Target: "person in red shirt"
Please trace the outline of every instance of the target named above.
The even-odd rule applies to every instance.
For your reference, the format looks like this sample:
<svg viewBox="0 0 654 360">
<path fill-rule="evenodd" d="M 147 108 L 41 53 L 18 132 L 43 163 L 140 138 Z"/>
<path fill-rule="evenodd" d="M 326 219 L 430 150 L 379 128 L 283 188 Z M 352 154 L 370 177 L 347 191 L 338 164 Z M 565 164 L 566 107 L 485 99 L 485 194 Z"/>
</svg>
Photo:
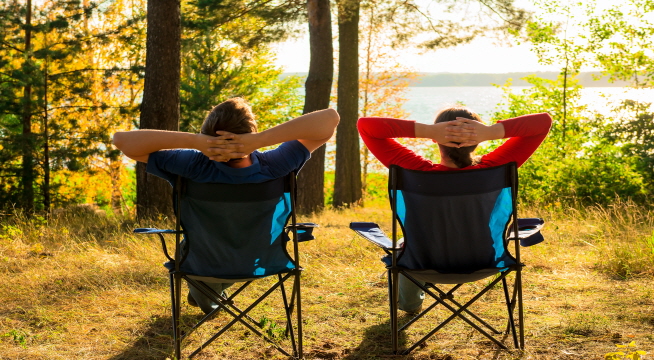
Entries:
<svg viewBox="0 0 654 360">
<path fill-rule="evenodd" d="M 409 120 L 375 117 L 365 117 L 358 120 L 357 126 L 361 137 L 371 153 L 387 167 L 397 165 L 403 168 L 422 171 L 451 171 L 461 169 L 473 169 L 491 167 L 513 162 L 520 166 L 535 152 L 549 132 L 552 122 L 551 116 L 547 113 L 531 114 L 500 121 L 492 125 L 482 124 L 480 116 L 464 106 L 456 106 L 441 110 L 437 115 L 434 124 L 424 124 Z M 402 275 L 399 280 L 399 308 L 409 313 L 416 313 L 420 311 L 424 297 L 422 290 Z M 395 138 L 430 138 L 439 145 L 441 159 L 439 163 L 434 163 L 396 141 Z M 510 138 L 492 152 L 480 157 L 474 155 L 474 150 L 481 141 Z"/>
<path fill-rule="evenodd" d="M 408 169 L 424 171 L 448 171 L 458 169 L 469 169 L 491 167 L 515 161 L 520 167 L 540 145 L 548 133 L 552 122 L 550 115 L 546 113 L 526 115 L 501 121 L 491 125 L 484 125 L 479 115 L 464 107 L 453 107 L 442 110 L 436 117 L 434 124 L 423 124 L 410 120 L 368 117 L 358 119 L 357 126 L 361 137 L 368 148 L 378 160 L 388 167 L 393 164 Z M 436 165 L 395 140 L 393 138 L 428 138 L 438 143 L 442 160 Z M 510 138 L 506 142 L 492 152 L 477 158 L 473 157 L 473 152 L 479 142 L 503 138 Z"/>
</svg>

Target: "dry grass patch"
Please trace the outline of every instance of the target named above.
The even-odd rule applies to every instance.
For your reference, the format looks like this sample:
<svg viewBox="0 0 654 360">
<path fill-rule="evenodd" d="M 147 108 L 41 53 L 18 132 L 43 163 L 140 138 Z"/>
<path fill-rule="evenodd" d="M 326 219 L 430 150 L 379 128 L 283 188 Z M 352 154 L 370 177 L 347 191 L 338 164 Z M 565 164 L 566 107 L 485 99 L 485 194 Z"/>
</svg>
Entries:
<svg viewBox="0 0 654 360">
<path fill-rule="evenodd" d="M 303 295 L 305 350 L 308 359 L 601 359 L 619 343 L 637 342 L 640 349 L 654 352 L 654 286 L 651 282 L 651 266 L 654 255 L 648 255 L 648 238 L 654 228 L 650 211 L 627 204 L 608 209 L 526 209 L 521 215 L 546 217 L 545 242 L 522 251 L 525 263 L 526 351 L 499 351 L 487 340 L 461 321 L 454 321 L 408 357 L 390 357 L 385 270 L 380 260 L 382 252 L 348 229 L 349 221 L 373 221 L 390 230 L 390 214 L 386 208 L 360 208 L 326 212 L 300 220 L 319 222 L 315 241 L 301 244 L 303 272 Z M 0 285 L 0 359 L 164 359 L 172 355 L 168 284 L 157 238 L 131 235 L 130 230 L 137 226 L 134 221 L 88 213 L 70 212 L 49 219 L 13 217 L 0 223 L 0 270 L 5 280 Z M 238 326 L 201 353 L 197 359 L 284 359 L 242 326 Z M 500 328 L 504 326 L 501 288 L 491 290 L 485 300 L 475 305 L 475 311 Z M 185 322 L 196 321 L 201 312 L 184 304 Z M 414 340 L 427 324 L 416 324 L 402 341 Z M 280 315 L 259 312 L 252 314 L 255 319 L 274 319 Z M 229 319 L 221 313 L 210 324 L 215 327 Z M 433 315 L 440 320 L 448 314 L 441 310 Z"/>
</svg>

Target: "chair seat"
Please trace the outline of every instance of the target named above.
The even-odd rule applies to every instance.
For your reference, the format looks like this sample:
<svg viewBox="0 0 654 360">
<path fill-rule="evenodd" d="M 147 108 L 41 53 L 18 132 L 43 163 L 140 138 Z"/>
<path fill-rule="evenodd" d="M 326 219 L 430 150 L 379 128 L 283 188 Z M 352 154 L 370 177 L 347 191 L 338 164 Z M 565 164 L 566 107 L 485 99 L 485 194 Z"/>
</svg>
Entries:
<svg viewBox="0 0 654 360">
<path fill-rule="evenodd" d="M 401 268 L 399 269 L 403 270 L 418 281 L 435 284 L 458 284 L 476 281 L 492 276 L 512 268 L 513 266 L 501 268 L 491 268 L 481 269 L 468 274 L 446 273 L 442 273 L 435 270 L 412 270 Z M 392 258 L 389 254 L 381 258 L 383 263 L 390 267 L 391 266 Z"/>
<path fill-rule="evenodd" d="M 265 277 L 272 276 L 270 275 L 266 275 L 258 277 L 249 277 L 227 278 L 223 278 L 207 276 L 197 275 L 196 274 L 184 273 L 184 275 L 190 278 L 207 283 L 233 283 L 240 282 L 253 281 Z M 173 272 L 175 269 L 175 263 L 172 261 L 166 261 L 163 265 L 169 272 Z M 280 272 L 279 274 L 289 273 L 293 269 L 288 269 L 288 270 Z M 271 274 L 276 275 L 278 274 Z"/>
</svg>

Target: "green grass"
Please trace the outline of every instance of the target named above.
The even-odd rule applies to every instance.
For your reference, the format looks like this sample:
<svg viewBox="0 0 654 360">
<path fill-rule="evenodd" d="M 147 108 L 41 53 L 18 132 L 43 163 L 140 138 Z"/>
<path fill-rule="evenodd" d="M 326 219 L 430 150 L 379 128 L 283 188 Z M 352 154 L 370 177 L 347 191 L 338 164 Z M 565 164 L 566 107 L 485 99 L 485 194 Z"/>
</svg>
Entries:
<svg viewBox="0 0 654 360">
<path fill-rule="evenodd" d="M 540 216 L 546 219 L 545 242 L 523 250 L 526 323 L 526 352 L 500 351 L 463 322 L 454 321 L 408 357 L 390 357 L 385 271 L 380 261 L 381 252 L 348 229 L 349 221 L 375 221 L 388 231 L 390 227 L 390 215 L 384 199 L 367 203 L 365 208 L 326 211 L 319 215 L 301 217 L 301 221 L 314 221 L 322 226 L 316 230 L 316 240 L 302 244 L 304 337 L 307 359 L 552 359 L 559 358 L 602 359 L 618 345 L 636 341 L 640 350 L 654 352 L 654 301 L 652 237 L 653 217 L 651 211 L 625 202 L 609 208 L 570 209 L 555 206 L 523 210 L 520 216 Z M 132 219 L 108 216 L 90 209 L 76 208 L 45 218 L 6 217 L 0 221 L 0 271 L 4 280 L 0 285 L 0 359 L 165 359 L 172 354 L 168 285 L 159 243 L 154 237 L 132 235 L 130 229 L 141 226 L 167 226 L 166 218 L 153 223 L 138 223 Z M 284 359 L 268 345 L 258 340 L 241 325 L 198 355 L 197 359 Z M 501 289 L 494 289 L 474 309 L 493 324 L 503 327 Z M 264 305 L 270 312 L 255 312 L 252 317 L 263 322 L 271 335 L 281 337 L 279 329 L 271 323 L 281 318 L 270 303 Z M 199 310 L 183 303 L 184 323 L 199 319 Z M 414 331 L 408 332 L 402 341 L 415 340 L 427 325 L 417 323 Z M 228 319 L 222 314 L 213 319 L 205 333 Z M 439 310 L 431 320 L 442 319 L 447 313 Z"/>
</svg>

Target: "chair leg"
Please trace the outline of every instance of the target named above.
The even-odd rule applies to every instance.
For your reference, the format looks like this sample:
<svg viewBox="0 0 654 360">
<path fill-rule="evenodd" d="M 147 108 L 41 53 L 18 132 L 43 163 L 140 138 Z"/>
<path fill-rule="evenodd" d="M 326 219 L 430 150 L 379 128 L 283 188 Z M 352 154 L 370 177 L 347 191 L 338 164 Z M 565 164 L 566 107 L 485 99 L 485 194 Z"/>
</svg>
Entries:
<svg viewBox="0 0 654 360">
<path fill-rule="evenodd" d="M 172 310 L 173 334 L 175 357 L 176 360 L 181 360 L 181 336 L 179 324 L 180 311 L 181 285 L 181 277 L 177 274 L 172 274 L 171 272 L 170 277 L 171 308 Z"/>
<path fill-rule="evenodd" d="M 506 278 L 502 278 L 502 282 L 508 314 L 509 328 L 512 334 L 514 345 L 517 349 L 519 347 L 518 343 L 518 339 L 516 333 L 515 324 L 513 314 L 513 310 L 512 301 L 509 294 Z"/>
<path fill-rule="evenodd" d="M 392 348 L 393 354 L 398 354 L 398 336 L 399 338 L 398 329 L 398 295 L 399 287 L 398 280 L 399 274 L 397 269 L 389 269 L 389 291 L 390 313 L 390 318 L 392 338 Z"/>
<path fill-rule="evenodd" d="M 291 340 L 291 344 L 293 351 L 293 356 L 298 357 L 298 352 L 297 347 L 295 339 L 295 333 L 293 329 L 293 326 L 291 318 L 293 309 L 291 309 L 286 293 L 286 289 L 282 280 L 281 275 L 278 275 L 278 280 L 280 283 L 280 290 L 283 300 L 286 317 L 287 324 L 286 325 L 285 335 L 290 336 Z M 293 286 L 293 291 L 295 290 L 295 286 Z"/>
<path fill-rule="evenodd" d="M 301 269 L 296 269 L 297 272 L 295 276 L 294 287 L 294 293 L 296 293 L 296 304 L 297 320 L 298 342 L 298 358 L 303 360 L 303 329 L 302 318 L 301 295 Z"/>
<path fill-rule="evenodd" d="M 289 318 L 292 317 L 293 312 L 295 308 L 295 295 L 296 297 L 295 290 L 295 285 L 293 284 L 292 288 L 291 295 L 288 307 L 290 310 L 290 314 Z M 286 330 L 285 332 L 285 336 L 289 336 L 289 330 L 291 325 L 290 320 L 288 320 Z"/>
<path fill-rule="evenodd" d="M 524 313 L 523 302 L 522 285 L 521 272 L 522 266 L 519 265 L 516 271 L 516 285 L 515 285 L 518 289 L 518 311 L 520 338 L 520 349 L 525 349 L 524 328 Z"/>
</svg>

